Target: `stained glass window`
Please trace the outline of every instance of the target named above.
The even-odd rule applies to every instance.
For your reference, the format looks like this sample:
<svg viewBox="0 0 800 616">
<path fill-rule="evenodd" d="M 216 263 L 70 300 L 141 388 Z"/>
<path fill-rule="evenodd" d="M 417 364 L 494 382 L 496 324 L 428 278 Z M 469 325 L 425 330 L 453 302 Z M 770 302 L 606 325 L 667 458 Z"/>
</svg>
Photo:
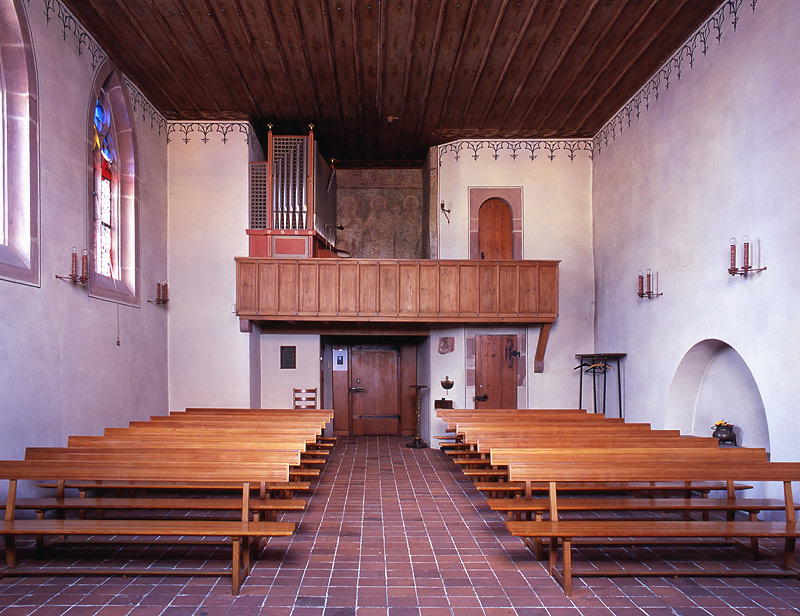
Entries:
<svg viewBox="0 0 800 616">
<path fill-rule="evenodd" d="M 116 245 L 118 210 L 116 202 L 115 177 L 116 154 L 112 137 L 112 121 L 109 107 L 102 92 L 95 105 L 94 118 L 94 134 L 93 147 L 95 199 L 95 272 L 110 278 L 120 278 L 116 262 L 118 251 Z"/>
</svg>

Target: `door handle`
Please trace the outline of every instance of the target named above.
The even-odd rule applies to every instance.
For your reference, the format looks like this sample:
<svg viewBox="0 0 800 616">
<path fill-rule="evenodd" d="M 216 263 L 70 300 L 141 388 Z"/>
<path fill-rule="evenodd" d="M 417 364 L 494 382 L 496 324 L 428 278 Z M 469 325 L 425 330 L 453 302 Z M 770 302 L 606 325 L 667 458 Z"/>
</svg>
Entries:
<svg viewBox="0 0 800 616">
<path fill-rule="evenodd" d="M 361 393 L 365 392 L 365 388 L 360 386 L 358 387 L 350 387 L 349 390 L 350 393 Z"/>
<path fill-rule="evenodd" d="M 473 396 L 473 400 L 475 401 L 482 402 L 488 401 L 489 398 L 487 394 L 481 394 L 483 395 L 479 395 Z"/>
</svg>

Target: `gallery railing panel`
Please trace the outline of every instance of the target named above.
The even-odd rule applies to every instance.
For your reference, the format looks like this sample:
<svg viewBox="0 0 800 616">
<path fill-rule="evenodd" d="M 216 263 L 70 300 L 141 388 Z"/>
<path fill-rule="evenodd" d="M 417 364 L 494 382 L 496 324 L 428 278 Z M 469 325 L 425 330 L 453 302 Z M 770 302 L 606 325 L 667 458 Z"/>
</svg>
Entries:
<svg viewBox="0 0 800 616">
<path fill-rule="evenodd" d="M 237 257 L 237 313 L 240 318 L 255 321 L 389 321 L 433 323 L 438 322 L 495 322 L 552 323 L 558 315 L 558 261 L 473 261 L 465 260 L 285 259 Z"/>
</svg>

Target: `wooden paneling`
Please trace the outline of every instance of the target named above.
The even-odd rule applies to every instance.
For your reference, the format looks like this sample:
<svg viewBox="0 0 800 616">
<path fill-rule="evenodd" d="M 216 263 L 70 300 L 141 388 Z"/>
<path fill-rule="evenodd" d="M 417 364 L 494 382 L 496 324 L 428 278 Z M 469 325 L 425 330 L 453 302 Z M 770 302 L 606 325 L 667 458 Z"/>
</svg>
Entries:
<svg viewBox="0 0 800 616">
<path fill-rule="evenodd" d="M 558 261 L 439 261 L 435 260 L 301 259 L 243 258 L 237 258 L 237 312 L 240 318 L 258 321 L 393 321 L 427 323 L 442 322 L 497 322 L 552 323 L 558 315 Z"/>
<path fill-rule="evenodd" d="M 117 65 L 168 120 L 249 120 L 259 128 L 272 121 L 281 134 L 298 134 L 313 119 L 324 151 L 337 159 L 337 165 L 421 165 L 430 145 L 458 138 L 592 137 L 719 5 L 721 0 L 549 0 L 545 2 L 457 2 L 437 0 L 422 2 L 284 2 L 280 0 L 205 0 L 201 2 L 171 0 L 63 0 Z M 49 18 L 56 18 L 52 2 L 47 3 Z"/>
</svg>

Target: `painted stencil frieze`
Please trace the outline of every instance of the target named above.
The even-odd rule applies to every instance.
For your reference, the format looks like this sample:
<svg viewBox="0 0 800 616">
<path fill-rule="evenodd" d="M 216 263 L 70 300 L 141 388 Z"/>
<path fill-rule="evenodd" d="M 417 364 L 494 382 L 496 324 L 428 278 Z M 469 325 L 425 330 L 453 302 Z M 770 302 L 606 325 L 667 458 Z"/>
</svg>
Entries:
<svg viewBox="0 0 800 616">
<path fill-rule="evenodd" d="M 594 137 L 594 149 L 598 154 L 626 128 L 630 127 L 634 119 L 639 119 L 643 110 L 649 110 L 651 104 L 659 100 L 660 95 L 669 89 L 675 80 L 680 80 L 683 70 L 687 68 L 691 69 L 699 57 L 698 50 L 704 57 L 708 52 L 710 43 L 715 39 L 719 43 L 726 27 L 732 27 L 735 33 L 739 24 L 741 8 L 744 0 L 726 0 L 700 27 L 610 120 Z M 748 5 L 752 12 L 755 12 L 757 0 L 749 0 Z"/>
<path fill-rule="evenodd" d="M 502 151 L 506 151 L 513 161 L 522 156 L 526 157 L 532 161 L 542 158 L 548 158 L 552 163 L 558 155 L 566 156 L 572 162 L 580 152 L 584 152 L 591 161 L 593 157 L 594 144 L 592 140 L 543 140 L 534 139 L 530 140 L 460 140 L 438 146 L 439 167 L 447 154 L 452 154 L 454 159 L 457 163 L 465 153 L 477 161 L 482 154 L 487 154 L 495 160 L 499 159 Z"/>
</svg>

